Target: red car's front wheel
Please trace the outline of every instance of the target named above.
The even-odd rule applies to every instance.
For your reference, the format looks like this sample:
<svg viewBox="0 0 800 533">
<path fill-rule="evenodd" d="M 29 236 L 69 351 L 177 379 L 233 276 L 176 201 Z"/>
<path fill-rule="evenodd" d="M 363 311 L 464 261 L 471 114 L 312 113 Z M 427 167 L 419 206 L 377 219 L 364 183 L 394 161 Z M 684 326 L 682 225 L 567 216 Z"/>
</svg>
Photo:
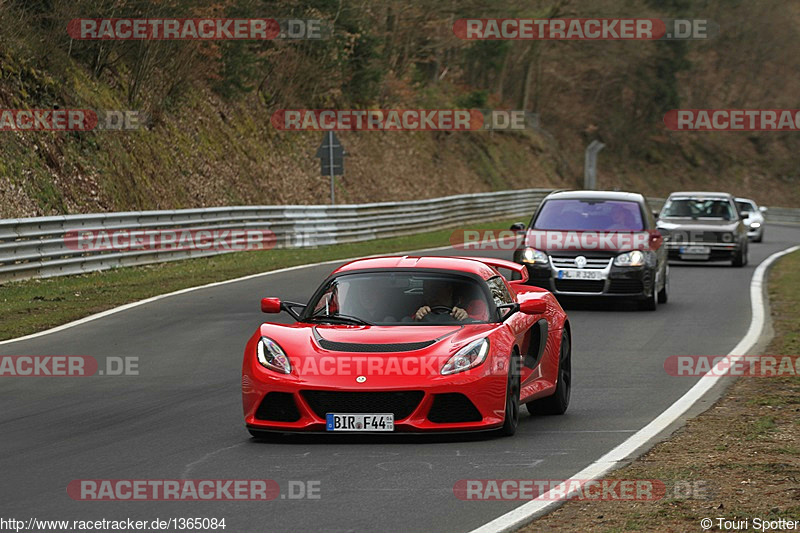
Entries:
<svg viewBox="0 0 800 533">
<path fill-rule="evenodd" d="M 511 436 L 515 434 L 519 424 L 520 408 L 520 392 L 521 388 L 520 379 L 520 356 L 515 351 L 509 361 L 509 371 L 507 385 L 504 424 L 501 430 L 502 435 L 507 436 Z"/>
<path fill-rule="evenodd" d="M 529 412 L 533 415 L 559 415 L 565 413 L 569 404 L 571 388 L 571 340 L 568 330 L 565 328 L 562 334 L 557 383 L 555 393 L 548 397 L 530 402 L 526 406 Z"/>
</svg>

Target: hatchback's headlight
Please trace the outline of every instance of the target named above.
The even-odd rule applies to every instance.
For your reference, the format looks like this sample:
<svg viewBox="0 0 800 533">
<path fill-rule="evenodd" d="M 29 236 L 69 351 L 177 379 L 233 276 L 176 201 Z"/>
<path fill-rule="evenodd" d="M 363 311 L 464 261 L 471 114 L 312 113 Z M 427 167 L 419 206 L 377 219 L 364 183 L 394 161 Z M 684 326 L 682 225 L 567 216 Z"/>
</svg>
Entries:
<svg viewBox="0 0 800 533">
<path fill-rule="evenodd" d="M 749 224 L 751 229 L 756 229 L 760 227 L 761 225 L 761 223 L 757 222 L 753 222 Z"/>
<path fill-rule="evenodd" d="M 644 265 L 645 259 L 645 254 L 638 250 L 633 251 L 624 253 L 617 256 L 614 261 L 614 266 L 640 266 Z"/>
<path fill-rule="evenodd" d="M 267 368 L 280 373 L 287 374 L 291 373 L 291 364 L 289 358 L 279 345 L 273 340 L 266 337 L 262 337 L 257 344 L 257 357 L 260 364 Z"/>
<path fill-rule="evenodd" d="M 476 367 L 484 362 L 488 353 L 489 347 L 489 342 L 487 338 L 483 338 L 473 342 L 461 349 L 447 361 L 441 370 L 441 374 L 446 375 L 461 372 Z"/>
<path fill-rule="evenodd" d="M 522 254 L 521 258 L 523 263 L 535 264 L 539 263 L 544 264 L 548 264 L 548 257 L 546 253 L 531 247 L 527 247 L 522 250 Z"/>
</svg>

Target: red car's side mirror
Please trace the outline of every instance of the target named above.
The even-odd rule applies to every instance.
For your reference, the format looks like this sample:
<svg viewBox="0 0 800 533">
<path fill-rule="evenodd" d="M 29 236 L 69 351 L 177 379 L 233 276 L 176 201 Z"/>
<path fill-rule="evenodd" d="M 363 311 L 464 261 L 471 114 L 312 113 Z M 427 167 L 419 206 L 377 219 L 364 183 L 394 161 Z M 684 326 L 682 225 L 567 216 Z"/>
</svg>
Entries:
<svg viewBox="0 0 800 533">
<path fill-rule="evenodd" d="M 654 250 L 659 248 L 662 244 L 664 240 L 663 234 L 657 230 L 651 230 L 649 238 L 649 245 L 650 249 Z"/>
<path fill-rule="evenodd" d="M 530 315 L 543 314 L 547 311 L 547 301 L 540 299 L 530 299 L 520 302 L 520 312 Z"/>
<path fill-rule="evenodd" d="M 261 303 L 261 309 L 263 313 L 280 313 L 282 309 L 281 306 L 281 302 L 279 298 L 262 298 Z"/>
</svg>

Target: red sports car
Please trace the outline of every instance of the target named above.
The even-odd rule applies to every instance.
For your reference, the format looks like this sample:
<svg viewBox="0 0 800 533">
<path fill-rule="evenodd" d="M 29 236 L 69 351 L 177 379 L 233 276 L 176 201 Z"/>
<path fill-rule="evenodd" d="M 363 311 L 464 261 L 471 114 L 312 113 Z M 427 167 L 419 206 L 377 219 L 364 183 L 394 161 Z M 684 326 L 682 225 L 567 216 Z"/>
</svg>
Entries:
<svg viewBox="0 0 800 533">
<path fill-rule="evenodd" d="M 260 304 L 265 313 L 288 312 L 296 321 L 292 324 L 263 323 L 249 340 L 244 353 L 242 384 L 244 418 L 248 429 L 255 438 L 267 432 L 384 432 L 405 432 L 497 430 L 506 436 L 516 433 L 521 403 L 535 414 L 563 414 L 570 400 L 571 356 L 570 326 L 565 312 L 549 291 L 525 284 L 528 270 L 522 265 L 499 259 L 455 257 L 403 257 L 370 258 L 354 261 L 335 270 L 316 291 L 307 305 L 265 297 Z M 510 269 L 522 279 L 509 282 L 498 269 Z"/>
</svg>

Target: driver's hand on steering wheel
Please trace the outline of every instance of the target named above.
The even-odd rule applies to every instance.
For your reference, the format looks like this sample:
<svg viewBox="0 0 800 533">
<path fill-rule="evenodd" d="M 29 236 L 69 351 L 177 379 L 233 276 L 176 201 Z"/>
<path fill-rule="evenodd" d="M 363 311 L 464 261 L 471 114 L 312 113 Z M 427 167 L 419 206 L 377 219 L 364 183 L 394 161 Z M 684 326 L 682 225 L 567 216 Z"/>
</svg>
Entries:
<svg viewBox="0 0 800 533">
<path fill-rule="evenodd" d="M 414 319 L 416 320 L 420 320 L 429 313 L 430 313 L 431 310 L 429 306 L 422 306 L 414 315 Z"/>
<path fill-rule="evenodd" d="M 468 318 L 468 313 L 464 309 L 457 307 L 453 307 L 452 311 L 451 311 L 450 315 L 457 320 L 463 320 L 467 318 Z"/>
<path fill-rule="evenodd" d="M 468 313 L 464 309 L 457 307 L 453 307 L 452 312 L 451 310 L 450 315 L 457 320 L 463 320 L 468 318 Z M 420 320 L 431 312 L 431 308 L 428 306 L 423 306 L 415 313 L 414 318 L 416 320 Z"/>
</svg>

